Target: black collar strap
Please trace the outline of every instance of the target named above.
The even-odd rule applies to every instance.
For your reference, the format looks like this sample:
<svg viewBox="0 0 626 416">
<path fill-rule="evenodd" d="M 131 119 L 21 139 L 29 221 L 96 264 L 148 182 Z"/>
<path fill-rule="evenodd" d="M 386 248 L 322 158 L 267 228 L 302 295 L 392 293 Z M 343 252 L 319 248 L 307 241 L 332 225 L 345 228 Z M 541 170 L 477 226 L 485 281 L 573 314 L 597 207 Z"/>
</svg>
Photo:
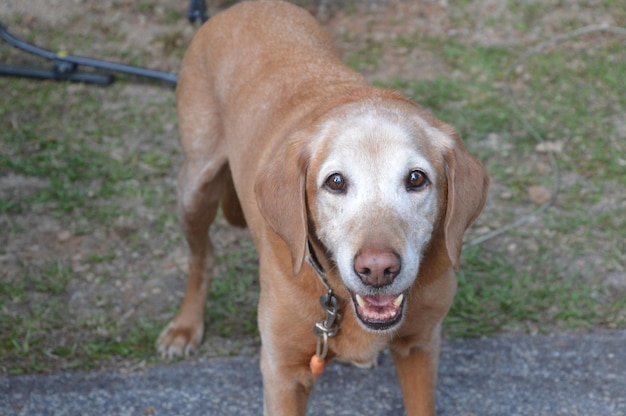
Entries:
<svg viewBox="0 0 626 416">
<path fill-rule="evenodd" d="M 332 290 L 329 285 L 327 280 L 327 276 L 325 271 L 323 267 L 319 261 L 311 243 L 309 239 L 307 239 L 307 250 L 308 252 L 306 258 L 307 263 L 311 266 L 318 276 L 324 285 L 329 291 Z"/>
</svg>

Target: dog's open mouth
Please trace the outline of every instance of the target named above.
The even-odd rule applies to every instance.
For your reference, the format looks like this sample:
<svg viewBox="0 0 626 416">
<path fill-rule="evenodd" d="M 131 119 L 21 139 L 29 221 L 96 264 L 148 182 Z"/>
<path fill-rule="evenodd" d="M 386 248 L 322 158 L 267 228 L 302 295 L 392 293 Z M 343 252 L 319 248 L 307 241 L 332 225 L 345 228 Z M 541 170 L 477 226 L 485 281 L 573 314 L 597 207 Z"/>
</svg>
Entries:
<svg viewBox="0 0 626 416">
<path fill-rule="evenodd" d="M 392 295 L 379 294 L 371 295 L 352 293 L 352 298 L 354 303 L 357 316 L 366 327 L 373 330 L 381 331 L 390 329 L 401 321 L 406 294 Z"/>
</svg>

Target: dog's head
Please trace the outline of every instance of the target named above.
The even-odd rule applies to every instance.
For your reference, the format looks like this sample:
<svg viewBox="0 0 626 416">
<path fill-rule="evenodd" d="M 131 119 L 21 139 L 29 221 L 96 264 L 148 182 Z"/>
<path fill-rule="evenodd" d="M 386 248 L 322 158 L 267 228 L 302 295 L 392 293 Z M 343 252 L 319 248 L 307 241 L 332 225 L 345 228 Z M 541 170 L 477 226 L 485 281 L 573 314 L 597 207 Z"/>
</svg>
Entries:
<svg viewBox="0 0 626 416">
<path fill-rule="evenodd" d="M 311 131 L 301 132 L 282 147 L 279 162 L 267 169 L 256 185 L 257 200 L 262 214 L 272 229 L 280 235 L 290 248 L 294 275 L 301 270 L 308 239 L 313 239 L 322 245 L 352 298 L 355 312 L 361 324 L 368 330 L 383 331 L 395 328 L 401 322 L 406 296 L 418 277 L 423 256 L 436 229 L 442 229 L 448 256 L 444 260 L 453 268 L 457 267 L 461 251 L 463 234 L 480 212 L 485 202 L 488 183 L 488 177 L 482 165 L 468 153 L 453 129 L 396 94 L 380 92 L 345 103 L 326 113 Z"/>
</svg>

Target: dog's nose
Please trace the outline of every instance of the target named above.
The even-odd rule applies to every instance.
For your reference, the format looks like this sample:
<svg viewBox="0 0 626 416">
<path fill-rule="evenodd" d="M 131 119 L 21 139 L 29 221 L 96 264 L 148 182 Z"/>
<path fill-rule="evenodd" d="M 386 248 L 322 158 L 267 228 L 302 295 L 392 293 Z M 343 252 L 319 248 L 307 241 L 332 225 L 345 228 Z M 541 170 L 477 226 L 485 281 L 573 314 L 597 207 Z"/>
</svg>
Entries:
<svg viewBox="0 0 626 416">
<path fill-rule="evenodd" d="M 390 284 L 398 276 L 401 266 L 400 257 L 393 251 L 388 249 L 372 248 L 367 248 L 360 251 L 354 258 L 354 269 L 364 284 L 378 288 Z"/>
</svg>

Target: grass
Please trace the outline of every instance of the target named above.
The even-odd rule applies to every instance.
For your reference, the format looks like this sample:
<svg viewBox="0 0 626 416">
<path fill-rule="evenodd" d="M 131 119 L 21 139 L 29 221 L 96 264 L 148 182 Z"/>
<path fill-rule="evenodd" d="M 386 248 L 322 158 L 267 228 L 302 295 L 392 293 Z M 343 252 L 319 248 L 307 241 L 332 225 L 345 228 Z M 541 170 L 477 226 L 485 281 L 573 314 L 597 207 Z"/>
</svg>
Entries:
<svg viewBox="0 0 626 416">
<path fill-rule="evenodd" d="M 0 118 L 13 119 L 17 126 L 3 129 L 2 138 L 3 151 L 0 155 L 0 172 L 46 180 L 48 184 L 21 198 L 3 199 L 0 208 L 5 213 L 17 213 L 34 204 L 50 204 L 55 213 L 68 214 L 88 205 L 89 200 L 107 198 L 119 193 L 117 188 L 132 179 L 143 176 L 135 160 L 117 160 L 111 157 L 103 140 L 108 137 L 121 135 L 120 125 L 144 123 L 144 120 L 127 120 L 138 115 L 127 115 L 120 120 L 118 125 L 98 125 L 97 115 L 101 114 L 100 103 L 103 95 L 101 90 L 79 89 L 77 95 L 68 98 L 74 88 L 60 84 L 45 85 L 21 80 L 9 83 L 2 81 L 8 90 L 18 95 L 12 106 L 0 108 Z"/>
<path fill-rule="evenodd" d="M 503 260 L 499 253 L 489 252 L 480 248 L 474 248 L 466 252 L 462 268 L 458 275 L 459 288 L 452 308 L 444 324 L 446 335 L 453 337 L 476 337 L 493 335 L 503 331 L 542 333 L 553 331 L 557 328 L 563 330 L 584 329 L 588 330 L 611 323 L 625 325 L 619 310 L 623 313 L 626 301 L 622 296 L 606 302 L 600 301 L 610 297 L 607 290 L 587 281 L 580 276 L 567 276 L 555 267 L 552 259 L 543 257 L 535 262 L 531 271 L 521 273 L 515 267 Z"/>
<path fill-rule="evenodd" d="M 0 361 L 8 374 L 19 374 L 44 371 L 54 368 L 75 369 L 85 370 L 123 361 L 157 362 L 153 345 L 163 323 L 151 317 L 140 318 L 130 328 L 107 313 L 108 299 L 96 297 L 94 308 L 104 311 L 91 314 L 90 319 L 77 320 L 68 306 L 68 301 L 72 294 L 68 287 L 68 282 L 79 277 L 68 263 L 53 262 L 39 268 L 24 264 L 18 282 L 3 284 L 0 289 Z M 230 300 L 226 306 L 219 298 L 215 305 L 222 313 L 208 315 L 213 327 L 222 329 L 219 333 L 228 336 L 229 323 L 238 322 L 241 314 Z M 233 327 L 237 330 L 244 329 L 249 332 L 251 328 L 240 325 Z M 228 283 L 220 283 L 221 291 L 227 291 Z M 247 311 L 246 322 L 256 310 Z M 106 279 L 99 284 L 110 284 L 112 279 Z M 101 259 L 88 259 L 92 261 Z"/>
<path fill-rule="evenodd" d="M 0 177 L 19 179 L 13 186 L 9 178 L 0 195 L 0 256 L 4 256 L 0 274 L 0 370 L 13 375 L 62 368 L 99 368 L 112 362 L 154 360 L 154 341 L 162 326 L 161 321 L 149 316 L 126 322 L 109 309 L 116 299 L 111 290 L 85 289 L 89 287 L 108 287 L 126 277 L 124 270 L 110 270 L 119 257 L 128 263 L 128 254 L 106 241 L 106 235 L 117 229 L 115 224 L 138 223 L 158 232 L 160 239 L 171 241 L 165 232 L 175 226 L 174 191 L 164 191 L 163 178 L 171 176 L 176 155 L 172 151 L 157 145 L 161 137 L 171 134 L 170 124 L 175 124 L 173 91 L 163 88 L 158 100 L 145 103 L 127 94 L 123 83 L 107 89 L 59 83 L 39 82 L 10 78 L 0 78 L 3 99 L 0 109 Z M 75 250 L 64 251 L 55 248 L 57 235 L 34 228 L 46 217 L 67 231 Z M 147 251 L 146 239 L 155 240 L 155 235 L 142 235 L 137 244 L 131 244 L 138 230 L 131 228 L 126 232 L 130 250 L 137 256 Z M 92 305 L 91 313 L 77 312 L 72 299 L 86 291 Z M 0 51 L 0 61 L 13 61 L 20 55 L 3 47 Z M 101 244 L 86 246 L 81 241 L 96 234 L 105 234 L 103 239 L 94 238 Z M 143 149 L 128 146 L 141 146 L 141 142 L 127 138 L 151 138 L 150 146 Z M 61 32 L 53 32 L 50 41 L 53 45 Z M 31 234 L 30 243 L 20 245 L 19 241 Z M 76 40 L 76 46 L 90 43 L 85 40 Z M 24 253 L 32 249 L 37 250 L 33 256 Z M 152 87 L 146 85 L 142 88 L 149 94 Z M 137 205 L 147 213 L 136 212 Z"/>
<path fill-rule="evenodd" d="M 227 271 L 221 278 L 213 280 L 211 290 L 205 311 L 205 318 L 210 329 L 213 333 L 223 337 L 233 337 L 242 335 L 255 336 L 257 332 L 256 316 L 258 300 L 257 296 L 259 288 L 257 262 L 257 257 L 253 247 L 250 246 L 239 251 L 227 253 L 217 260 L 225 264 Z"/>
<path fill-rule="evenodd" d="M 184 286 L 184 271 L 176 268 L 177 252 L 184 247 L 176 219 L 174 179 L 181 160 L 175 139 L 174 93 L 168 89 L 145 85 L 138 87 L 122 82 L 108 89 L 0 78 L 0 228 L 0 282 L 0 371 L 13 374 L 70 369 L 100 368 L 128 363 L 155 363 L 154 339 L 174 312 Z M 554 178 L 545 153 L 538 150 L 536 140 L 524 129 L 503 88 L 509 81 L 526 117 L 547 141 L 563 143 L 557 155 L 561 173 L 561 194 L 557 204 L 536 221 L 493 242 L 466 250 L 460 270 L 458 294 L 443 328 L 449 337 L 478 337 L 510 332 L 539 332 L 626 327 L 626 292 L 602 284 L 607 273 L 624 273 L 626 221 L 622 195 L 626 194 L 624 123 L 626 92 L 623 42 L 618 37 L 589 37 L 531 56 L 507 80 L 507 69 L 525 50 L 526 44 L 483 44 L 468 41 L 460 35 L 436 36 L 403 33 L 394 39 L 371 37 L 345 57 L 347 64 L 360 71 L 378 71 L 389 48 L 424 49 L 441 59 L 447 70 L 429 78 L 411 79 L 401 75 L 379 83 L 403 92 L 458 129 L 471 151 L 487 165 L 495 187 L 486 214 L 479 219 L 478 228 L 494 228 L 536 208 L 526 195 L 529 186 L 553 187 Z M 256 311 L 258 284 L 255 252 L 248 240 L 226 244 L 218 260 L 218 270 L 205 312 L 207 342 L 200 348 L 200 354 L 237 352 L 230 343 L 257 338 Z M 116 54 L 115 60 L 150 65 L 150 53 L 128 47 L 114 48 L 126 41 L 125 35 L 96 23 L 89 36 L 65 35 L 60 29 L 38 25 L 55 48 L 63 44 L 86 51 L 96 41 Z M 488 27 L 512 24 L 521 34 L 532 32 L 549 11 L 561 7 L 557 1 L 529 4 L 507 3 L 512 16 L 508 21 L 489 20 Z M 132 6 L 134 11 L 153 18 L 155 24 L 175 25 L 182 15 L 179 10 L 159 9 L 144 0 Z M 183 31 L 172 29 L 153 39 L 167 57 L 182 57 Z M 464 10 L 471 2 L 450 2 L 456 27 L 475 28 Z M 626 17 L 615 1 L 602 1 L 595 6 L 624 25 Z M 0 61 L 12 62 L 19 54 L 0 47 Z M 559 23 L 565 31 L 581 23 L 570 18 Z M 350 14 L 358 19 L 358 8 L 349 2 Z M 87 296 L 82 310 L 76 297 Z M 42 42 L 33 31 L 26 37 Z M 83 17 L 75 17 L 69 26 L 77 25 Z M 99 5 L 93 13 L 108 13 Z M 358 39 L 347 31 L 344 39 Z M 60 240 L 59 230 L 68 232 Z"/>
</svg>

